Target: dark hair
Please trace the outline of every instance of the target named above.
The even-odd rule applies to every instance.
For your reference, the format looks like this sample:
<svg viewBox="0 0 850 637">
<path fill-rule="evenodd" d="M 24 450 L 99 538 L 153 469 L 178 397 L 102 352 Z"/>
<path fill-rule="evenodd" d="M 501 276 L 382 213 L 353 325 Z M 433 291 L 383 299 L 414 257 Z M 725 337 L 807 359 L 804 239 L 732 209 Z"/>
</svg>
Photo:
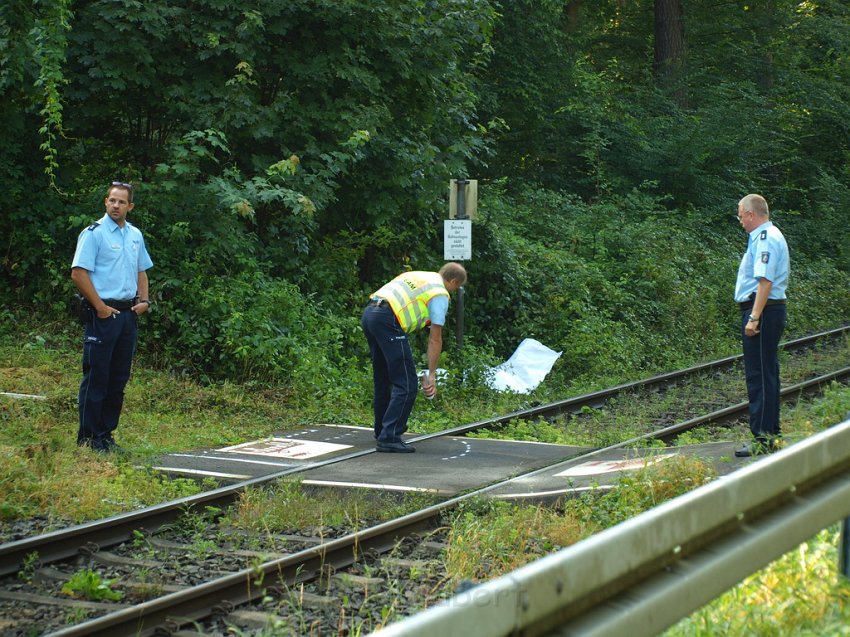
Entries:
<svg viewBox="0 0 850 637">
<path fill-rule="evenodd" d="M 128 194 L 128 203 L 133 203 L 133 186 L 131 183 L 119 181 L 112 181 L 110 186 L 107 192 L 107 198 L 112 190 L 116 188 L 125 190 Z"/>
</svg>

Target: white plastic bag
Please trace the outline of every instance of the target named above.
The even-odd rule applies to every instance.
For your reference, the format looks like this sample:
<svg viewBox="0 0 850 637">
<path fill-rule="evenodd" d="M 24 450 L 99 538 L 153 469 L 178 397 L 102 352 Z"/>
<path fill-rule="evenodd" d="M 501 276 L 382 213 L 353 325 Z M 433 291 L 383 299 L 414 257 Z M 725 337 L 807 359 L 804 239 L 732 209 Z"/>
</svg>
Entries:
<svg viewBox="0 0 850 637">
<path fill-rule="evenodd" d="M 488 382 L 490 387 L 499 391 L 513 391 L 519 393 L 527 393 L 533 390 L 544 380 L 561 353 L 552 350 L 534 339 L 526 338 L 520 344 L 512 355 L 507 361 L 492 369 Z"/>
</svg>

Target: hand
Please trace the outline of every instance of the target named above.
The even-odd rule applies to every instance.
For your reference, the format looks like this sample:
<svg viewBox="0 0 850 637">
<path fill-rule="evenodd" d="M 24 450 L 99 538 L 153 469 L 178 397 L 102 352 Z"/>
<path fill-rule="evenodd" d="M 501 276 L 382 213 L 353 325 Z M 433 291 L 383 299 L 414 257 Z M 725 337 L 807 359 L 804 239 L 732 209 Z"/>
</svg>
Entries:
<svg viewBox="0 0 850 637">
<path fill-rule="evenodd" d="M 98 318 L 104 319 L 112 317 L 121 312 L 107 305 L 104 305 L 102 309 L 96 310 L 96 314 Z"/>
<path fill-rule="evenodd" d="M 140 315 L 148 311 L 150 307 L 149 302 L 139 302 L 132 307 L 131 310 L 138 315 Z"/>
<path fill-rule="evenodd" d="M 745 327 L 745 335 L 751 337 L 757 335 L 760 331 L 760 322 L 748 321 Z"/>
<path fill-rule="evenodd" d="M 428 399 L 432 399 L 436 394 L 436 381 L 428 372 L 423 372 L 420 376 L 420 381 L 423 392 Z"/>
</svg>

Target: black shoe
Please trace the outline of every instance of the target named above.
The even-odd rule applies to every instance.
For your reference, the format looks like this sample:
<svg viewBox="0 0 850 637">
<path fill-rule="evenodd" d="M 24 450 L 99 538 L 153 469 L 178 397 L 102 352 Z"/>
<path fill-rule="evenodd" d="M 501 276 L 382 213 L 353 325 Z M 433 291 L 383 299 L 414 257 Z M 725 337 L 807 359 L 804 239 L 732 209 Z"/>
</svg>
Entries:
<svg viewBox="0 0 850 637">
<path fill-rule="evenodd" d="M 78 441 L 77 445 L 81 448 L 88 448 L 93 452 L 101 454 L 109 451 L 108 447 L 104 443 L 96 441 L 93 439 L 85 439 Z"/>
<path fill-rule="evenodd" d="M 779 449 L 779 445 L 777 443 L 777 439 L 772 439 L 764 441 L 757 440 L 750 443 L 746 443 L 739 449 L 735 451 L 734 455 L 737 457 L 749 457 L 770 454 Z"/>
<path fill-rule="evenodd" d="M 758 453 L 754 443 L 744 443 L 742 447 L 734 452 L 735 457 L 752 457 Z"/>
<path fill-rule="evenodd" d="M 105 439 L 101 443 L 101 447 L 96 450 L 100 451 L 116 453 L 122 454 L 127 453 L 126 450 L 119 446 L 111 436 Z"/>
<path fill-rule="evenodd" d="M 415 449 L 413 446 L 409 445 L 402 441 L 394 442 L 386 442 L 378 441 L 376 444 L 376 449 L 378 452 L 393 453 L 414 453 Z"/>
</svg>

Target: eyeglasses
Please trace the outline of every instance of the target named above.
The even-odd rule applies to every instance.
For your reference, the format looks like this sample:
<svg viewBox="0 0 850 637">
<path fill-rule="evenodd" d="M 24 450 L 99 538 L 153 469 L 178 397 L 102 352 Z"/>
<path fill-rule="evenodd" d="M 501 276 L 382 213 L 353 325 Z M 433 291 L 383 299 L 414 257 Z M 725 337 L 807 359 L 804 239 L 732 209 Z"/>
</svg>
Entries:
<svg viewBox="0 0 850 637">
<path fill-rule="evenodd" d="M 116 181 L 112 181 L 111 186 L 115 187 L 119 187 L 127 189 L 131 191 L 133 190 L 133 188 L 132 184 L 126 182 Z"/>
</svg>

